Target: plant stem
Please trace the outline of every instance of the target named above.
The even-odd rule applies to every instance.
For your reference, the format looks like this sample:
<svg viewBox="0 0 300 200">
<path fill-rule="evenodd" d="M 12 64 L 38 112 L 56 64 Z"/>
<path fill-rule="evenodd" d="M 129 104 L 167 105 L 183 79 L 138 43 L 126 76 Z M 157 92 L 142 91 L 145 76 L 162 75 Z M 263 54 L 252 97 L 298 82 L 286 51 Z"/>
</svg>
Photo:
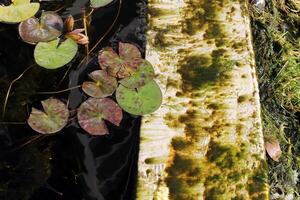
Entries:
<svg viewBox="0 0 300 200">
<path fill-rule="evenodd" d="M 10 92 L 12 87 L 15 82 L 22 78 L 24 74 L 36 65 L 37 64 L 34 64 L 30 66 L 26 69 L 25 69 L 23 73 L 21 74 L 15 79 L 11 82 L 7 91 L 3 107 L 2 118 L 3 120 L 5 116 L 5 114 L 6 108 Z"/>
<path fill-rule="evenodd" d="M 4 121 L 0 122 L 0 125 L 23 125 L 27 123 L 25 122 L 2 122 Z"/>
<path fill-rule="evenodd" d="M 66 92 L 71 90 L 76 89 L 81 87 L 81 85 L 78 85 L 76 86 L 62 90 L 50 92 L 37 92 L 37 94 L 54 94 Z"/>
<path fill-rule="evenodd" d="M 83 17 L 83 22 L 85 34 L 87 37 L 88 35 L 87 19 L 88 15 L 85 14 L 85 12 L 84 10 Z M 88 42 L 85 46 L 86 50 L 86 57 L 88 55 L 89 49 L 89 44 Z"/>
<path fill-rule="evenodd" d="M 105 38 L 115 25 L 119 17 L 122 5 L 122 0 L 119 0 L 119 5 L 117 13 L 115 18 L 112 24 L 109 28 L 104 34 L 97 42 L 88 53 L 89 54 L 93 52 L 102 41 Z"/>
</svg>

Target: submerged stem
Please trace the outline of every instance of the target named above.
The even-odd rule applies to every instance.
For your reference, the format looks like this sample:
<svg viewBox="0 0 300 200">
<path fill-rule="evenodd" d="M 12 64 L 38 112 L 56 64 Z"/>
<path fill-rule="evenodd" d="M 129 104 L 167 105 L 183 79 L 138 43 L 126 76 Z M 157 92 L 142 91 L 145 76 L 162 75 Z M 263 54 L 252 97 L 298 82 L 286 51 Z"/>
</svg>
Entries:
<svg viewBox="0 0 300 200">
<path fill-rule="evenodd" d="M 88 53 L 89 54 L 93 52 L 102 41 L 108 34 L 112 29 L 116 23 L 119 17 L 122 5 L 122 0 L 119 0 L 119 5 L 117 13 L 115 18 L 113 22 L 106 32 L 104 34 L 97 42 Z"/>
<path fill-rule="evenodd" d="M 52 11 L 56 13 L 64 9 L 65 8 L 67 7 L 65 5 L 60 7 L 54 11 Z"/>
<path fill-rule="evenodd" d="M 85 35 L 88 36 L 88 32 L 87 21 L 88 14 L 87 16 L 84 10 L 83 17 L 83 23 L 84 27 Z M 89 44 L 88 42 L 85 46 L 86 50 L 86 57 L 88 55 L 89 49 Z"/>
<path fill-rule="evenodd" d="M 17 151 L 34 142 L 37 142 L 47 137 L 47 135 L 36 135 L 38 136 L 34 136 L 31 140 L 30 138 L 27 142 L 24 143 L 12 150 L 13 152 L 16 151 Z"/>
<path fill-rule="evenodd" d="M 37 92 L 37 94 L 54 94 L 66 92 L 71 90 L 76 89 L 81 87 L 81 85 L 77 85 L 77 86 L 72 87 L 62 90 L 51 92 Z"/>
<path fill-rule="evenodd" d="M 30 66 L 26 69 L 25 69 L 23 73 L 22 73 L 15 79 L 11 82 L 7 91 L 3 107 L 2 118 L 3 120 L 5 116 L 5 114 L 6 108 L 10 92 L 12 87 L 15 82 L 22 78 L 23 75 L 37 64 L 34 64 Z"/>
<path fill-rule="evenodd" d="M 26 124 L 26 122 L 0 122 L 0 125 L 22 125 Z"/>
</svg>

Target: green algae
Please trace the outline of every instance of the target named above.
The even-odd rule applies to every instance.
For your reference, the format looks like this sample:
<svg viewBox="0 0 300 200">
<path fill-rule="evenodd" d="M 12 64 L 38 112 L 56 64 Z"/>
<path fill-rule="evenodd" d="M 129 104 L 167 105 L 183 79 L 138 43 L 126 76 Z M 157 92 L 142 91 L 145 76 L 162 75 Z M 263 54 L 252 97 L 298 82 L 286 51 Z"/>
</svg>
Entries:
<svg viewBox="0 0 300 200">
<path fill-rule="evenodd" d="M 173 160 L 173 166 L 166 169 L 167 174 L 169 175 L 166 177 L 166 183 L 170 190 L 170 195 L 171 199 L 196 199 L 200 195 L 199 191 L 194 191 L 191 187 L 196 185 L 200 182 L 202 178 L 201 175 L 202 169 L 198 162 L 190 155 L 185 155 L 175 154 Z"/>
<path fill-rule="evenodd" d="M 206 97 L 205 104 L 202 102 L 189 102 L 187 112 L 179 116 L 169 113 L 164 118 L 166 124 L 171 128 L 184 127 L 184 137 L 173 137 L 171 144 L 171 157 L 167 166 L 166 173 L 167 171 L 166 183 L 170 191 L 170 199 L 197 199 L 202 195 L 206 199 L 243 199 L 243 196 L 239 193 L 239 189 L 244 189 L 248 186 L 243 186 L 244 181 L 252 175 L 251 171 L 245 171 L 246 165 L 245 160 L 250 159 L 246 153 L 249 148 L 248 144 L 240 144 L 241 148 L 237 148 L 235 144 L 221 143 L 215 138 L 221 135 L 231 135 L 231 129 L 237 125 L 223 120 L 227 107 L 221 102 L 217 102 L 216 98 L 222 98 L 227 95 L 223 93 L 217 96 L 212 95 Z M 221 22 L 217 21 L 220 10 L 232 1 L 223 0 L 211 1 L 200 1 L 191 0 L 184 2 L 189 5 L 183 12 L 185 20 L 181 21 L 182 33 L 192 36 L 200 30 L 204 33 L 204 41 L 211 46 L 216 45 L 217 49 L 211 52 L 203 54 L 194 54 L 192 50 L 180 50 L 176 53 L 182 55 L 183 59 L 179 60 L 177 66 L 178 72 L 181 76 L 182 80 L 182 84 L 170 79 L 167 86 L 182 90 L 176 92 L 176 96 L 181 97 L 188 97 L 195 98 L 202 97 L 207 89 L 220 93 L 224 88 L 233 85 L 227 80 L 232 78 L 231 70 L 235 67 L 243 67 L 243 61 L 232 60 L 229 58 L 230 50 L 223 47 L 232 47 L 237 53 L 244 50 L 245 41 L 230 41 L 226 33 L 225 25 Z M 157 35 L 155 45 L 161 48 L 170 48 L 171 43 L 166 38 L 169 30 L 161 29 Z M 209 147 L 199 147 L 199 141 L 210 140 Z M 251 97 L 242 96 L 239 100 L 240 103 L 250 101 Z M 201 106 L 210 110 L 206 114 L 198 108 Z M 208 122 L 206 126 L 202 124 L 202 121 L 195 119 L 202 119 Z M 236 9 L 233 6 L 229 12 L 233 15 Z M 240 132 L 245 130 L 241 123 L 240 127 Z M 200 191 L 205 185 L 205 191 Z M 260 194 L 253 193 L 254 196 L 259 196 Z M 159 41 L 162 37 L 165 41 Z M 213 125 L 208 124 L 213 121 Z M 157 15 L 163 14 L 158 12 Z"/>
<path fill-rule="evenodd" d="M 245 159 L 246 155 L 245 157 L 244 152 L 237 150 L 235 146 L 228 146 L 219 144 L 212 141 L 211 143 L 210 141 L 209 149 L 207 153 L 207 157 L 209 162 L 214 163 L 219 167 L 224 168 L 232 168 L 236 167 L 240 159 Z"/>
<path fill-rule="evenodd" d="M 162 49 L 168 46 L 169 45 L 171 44 L 169 43 L 168 43 L 166 39 L 165 34 L 169 32 L 168 31 L 167 29 L 160 29 L 158 30 L 157 31 L 157 32 L 154 38 L 153 45 L 158 48 Z"/>
<path fill-rule="evenodd" d="M 194 55 L 189 55 L 185 56 L 183 60 L 178 63 L 179 67 L 177 72 L 181 74 L 182 80 L 182 87 L 181 85 L 183 91 L 191 91 L 200 89 L 201 87 L 215 82 L 221 78 L 226 79 L 231 75 L 225 73 L 228 71 L 236 64 L 236 61 L 228 59 L 226 55 L 226 50 L 222 48 L 218 49 L 214 50 L 210 54 Z"/>
<path fill-rule="evenodd" d="M 151 157 L 153 158 L 149 158 L 145 159 L 145 163 L 148 164 L 157 164 L 166 162 L 167 158 L 165 157 Z"/>
<path fill-rule="evenodd" d="M 264 165 L 264 161 L 262 161 L 262 165 L 254 172 L 250 180 L 250 184 L 248 184 L 247 188 L 252 199 L 258 199 L 256 200 L 263 199 L 267 199 L 268 197 L 267 190 L 268 192 L 268 174 L 266 173 L 266 169 L 267 167 L 265 163 Z M 260 192 L 262 191 L 266 191 L 266 193 Z"/>
<path fill-rule="evenodd" d="M 148 10 L 148 14 L 152 16 L 153 17 L 160 17 L 164 15 L 169 15 L 173 13 L 169 10 L 161 8 L 152 7 Z"/>
<path fill-rule="evenodd" d="M 237 103 L 242 103 L 250 100 L 252 97 L 248 95 L 241 95 L 242 96 L 239 96 L 237 101 L 239 102 Z"/>
<path fill-rule="evenodd" d="M 182 126 L 181 125 L 178 119 L 178 116 L 175 115 L 171 113 L 167 113 L 164 117 L 164 120 L 166 124 L 170 127 L 174 128 L 178 128 Z"/>
</svg>

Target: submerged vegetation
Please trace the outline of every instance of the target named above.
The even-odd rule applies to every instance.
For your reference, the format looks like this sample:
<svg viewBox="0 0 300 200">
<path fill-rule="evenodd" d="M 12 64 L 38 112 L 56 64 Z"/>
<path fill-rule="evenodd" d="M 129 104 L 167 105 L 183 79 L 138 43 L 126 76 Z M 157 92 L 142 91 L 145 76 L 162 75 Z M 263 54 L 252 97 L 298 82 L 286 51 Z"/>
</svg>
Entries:
<svg viewBox="0 0 300 200">
<path fill-rule="evenodd" d="M 252 26 L 255 52 L 260 85 L 264 134 L 266 142 L 271 141 L 278 141 L 283 151 L 278 163 L 270 159 L 268 160 L 269 172 L 269 181 L 271 188 L 271 199 L 300 199 L 300 128 L 299 124 L 300 98 L 300 6 L 300 2 L 296 0 L 289 0 L 285 1 L 277 0 L 268 0 L 266 4 L 259 7 L 253 7 L 252 12 Z"/>
</svg>

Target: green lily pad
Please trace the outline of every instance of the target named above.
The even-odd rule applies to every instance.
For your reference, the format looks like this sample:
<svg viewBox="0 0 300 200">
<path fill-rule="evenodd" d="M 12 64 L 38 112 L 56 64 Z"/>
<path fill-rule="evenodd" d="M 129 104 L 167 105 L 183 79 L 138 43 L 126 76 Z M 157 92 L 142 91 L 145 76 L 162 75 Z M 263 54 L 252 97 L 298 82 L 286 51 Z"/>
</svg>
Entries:
<svg viewBox="0 0 300 200">
<path fill-rule="evenodd" d="M 49 69 L 56 69 L 61 67 L 65 65 L 71 61 L 75 56 L 77 52 L 78 48 L 78 46 L 74 40 L 68 38 L 63 42 L 59 44 L 59 39 L 54 40 L 49 42 L 41 42 L 36 45 L 34 52 L 35 61 L 42 67 Z"/>
<path fill-rule="evenodd" d="M 135 46 L 131 44 L 127 43 L 121 43 L 120 41 L 119 46 L 119 55 L 111 48 L 109 47 L 105 48 L 99 53 L 98 60 L 100 66 L 103 70 L 107 71 L 109 75 L 120 78 L 122 78 L 130 76 L 135 72 L 143 61 L 141 54 L 138 48 Z"/>
<path fill-rule="evenodd" d="M 117 126 L 119 126 L 120 123 L 123 117 L 122 109 L 112 100 L 107 98 L 89 98 L 88 100 L 82 103 L 78 109 L 77 116 L 79 124 L 85 131 L 92 135 L 104 135 L 109 134 L 107 127 L 104 120 L 106 120 Z"/>
<path fill-rule="evenodd" d="M 150 62 L 144 60 L 144 62 L 139 66 L 137 71 L 133 73 L 130 77 L 127 77 L 119 81 L 119 83 L 128 88 L 135 89 L 133 88 L 138 88 L 145 85 L 149 82 L 154 79 L 155 75 L 154 69 L 153 68 Z"/>
<path fill-rule="evenodd" d="M 30 0 L 14 0 L 13 3 L 8 6 L 4 6 L 0 5 L 0 22 L 11 23 L 18 23 L 27 19 L 35 15 L 39 9 L 40 8 L 40 4 L 38 3 L 31 3 Z"/>
<path fill-rule="evenodd" d="M 89 75 L 94 82 L 89 81 L 85 81 L 82 86 L 83 91 L 91 97 L 100 98 L 106 97 L 112 95 L 116 89 L 118 84 L 116 78 L 108 75 L 106 71 L 102 70 L 97 70 L 89 74 Z"/>
<path fill-rule="evenodd" d="M 136 115 L 142 115 L 149 114 L 155 111 L 161 106 L 162 100 L 162 93 L 159 87 L 156 82 L 153 80 L 141 87 L 136 89 L 132 89 L 124 87 L 123 85 L 119 85 L 116 92 L 116 97 L 117 101 L 121 108 L 125 110 L 127 112 Z"/>
<path fill-rule="evenodd" d="M 111 3 L 112 2 L 114 1 L 112 0 L 91 0 L 90 3 L 91 1 L 91 5 L 94 9 L 95 8 L 103 7 Z"/>
<path fill-rule="evenodd" d="M 44 111 L 38 110 L 32 107 L 32 111 L 27 122 L 32 129 L 40 133 L 45 134 L 50 134 L 55 133 L 59 131 L 64 128 L 68 121 L 69 116 L 69 112 L 67 107 L 64 103 L 57 99 L 51 98 L 48 99 L 42 102 L 42 104 Z"/>
<path fill-rule="evenodd" d="M 20 23 L 19 28 L 19 34 L 22 39 L 26 42 L 31 44 L 35 44 L 39 42 L 47 42 L 55 39 L 61 35 L 62 34 L 63 26 L 63 21 L 61 17 L 54 12 L 44 12 L 41 17 L 40 20 L 34 17 L 28 19 Z"/>
</svg>

